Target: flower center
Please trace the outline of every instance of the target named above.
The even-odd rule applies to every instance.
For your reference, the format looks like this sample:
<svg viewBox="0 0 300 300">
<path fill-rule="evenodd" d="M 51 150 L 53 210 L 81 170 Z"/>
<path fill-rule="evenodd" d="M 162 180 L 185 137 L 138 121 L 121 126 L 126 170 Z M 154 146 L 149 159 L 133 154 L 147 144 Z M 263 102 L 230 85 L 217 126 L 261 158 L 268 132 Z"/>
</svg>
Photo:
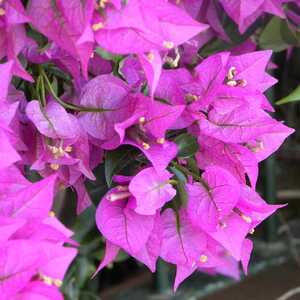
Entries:
<svg viewBox="0 0 300 300">
<path fill-rule="evenodd" d="M 233 87 L 245 87 L 247 84 L 247 80 L 243 79 L 235 79 L 236 74 L 237 72 L 235 67 L 230 67 L 228 71 L 227 75 L 224 82 L 227 85 Z"/>
<path fill-rule="evenodd" d="M 199 96 L 192 94 L 189 93 L 185 95 L 185 101 L 188 103 L 186 104 L 190 104 L 199 100 Z"/>
<path fill-rule="evenodd" d="M 151 148 L 150 143 L 153 139 L 153 138 L 149 132 L 148 133 L 145 127 L 146 119 L 146 118 L 142 116 L 142 117 L 139 118 L 138 122 L 139 123 L 134 125 L 127 129 L 127 134 L 129 138 L 130 138 L 138 144 L 142 146 L 145 150 L 149 150 Z M 156 139 L 156 143 L 160 144 L 164 144 L 165 143 L 165 139 L 166 138 L 162 137 Z"/>
<path fill-rule="evenodd" d="M 70 145 L 63 148 L 62 141 L 59 146 L 56 146 L 48 145 L 48 147 L 50 151 L 53 155 L 55 159 L 61 158 L 61 157 L 65 156 L 66 153 L 71 153 L 73 149 Z"/>
</svg>

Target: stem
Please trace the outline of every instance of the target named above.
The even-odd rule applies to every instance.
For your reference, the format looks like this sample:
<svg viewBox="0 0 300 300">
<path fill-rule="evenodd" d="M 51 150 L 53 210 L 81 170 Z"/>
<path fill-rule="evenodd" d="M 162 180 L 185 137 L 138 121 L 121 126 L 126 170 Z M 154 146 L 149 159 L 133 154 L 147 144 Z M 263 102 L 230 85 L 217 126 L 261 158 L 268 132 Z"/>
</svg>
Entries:
<svg viewBox="0 0 300 300">
<path fill-rule="evenodd" d="M 46 105 L 46 100 L 45 87 L 44 80 L 43 76 L 40 76 L 40 91 L 41 103 L 44 108 Z"/>
<path fill-rule="evenodd" d="M 172 185 L 177 185 L 178 183 L 178 181 L 173 179 L 169 179 L 171 180 L 168 180 L 168 183 Z"/>
<path fill-rule="evenodd" d="M 172 165 L 181 171 L 186 175 L 192 176 L 193 179 L 199 182 L 209 191 L 210 189 L 207 183 L 198 175 L 194 173 L 187 168 L 173 161 L 174 162 L 171 162 Z"/>
<path fill-rule="evenodd" d="M 55 92 L 44 70 L 42 68 L 40 71 L 42 75 L 46 82 L 47 88 L 50 93 L 57 102 L 65 108 L 68 109 L 76 111 L 85 112 L 104 112 L 111 111 L 113 110 L 107 109 L 96 108 L 90 107 L 86 107 L 69 103 L 63 101 Z"/>
</svg>

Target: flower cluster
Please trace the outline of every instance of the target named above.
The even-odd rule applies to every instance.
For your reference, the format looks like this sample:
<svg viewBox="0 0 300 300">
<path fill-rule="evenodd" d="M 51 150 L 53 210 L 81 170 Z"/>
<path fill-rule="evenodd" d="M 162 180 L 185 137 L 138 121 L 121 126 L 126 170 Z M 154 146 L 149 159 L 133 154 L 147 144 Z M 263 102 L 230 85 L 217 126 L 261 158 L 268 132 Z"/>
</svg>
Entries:
<svg viewBox="0 0 300 300">
<path fill-rule="evenodd" d="M 77 251 L 74 247 L 64 247 L 63 243 L 75 244 L 70 238 L 73 233 L 66 228 L 55 216 L 51 209 L 54 194 L 56 179 L 56 175 L 52 175 L 35 183 L 29 182 L 16 167 L 12 166 L 0 171 L 0 184 L 1 188 L 0 201 L 0 229 L 1 233 L 0 262 L 1 294 L 0 299 L 6 300 L 7 299 L 63 299 L 58 289 L 62 284 L 63 277 L 70 263 L 76 255 Z"/>
<path fill-rule="evenodd" d="M 240 261 L 246 273 L 253 243 L 247 238 L 262 221 L 282 206 L 268 205 L 255 191 L 259 163 L 277 150 L 292 130 L 269 115 L 274 110 L 263 93 L 277 81 L 265 72 L 271 56 L 271 51 L 255 51 L 255 45 L 249 41 L 227 52 L 220 52 L 203 59 L 198 54 L 198 49 L 213 37 L 229 40 L 220 20 L 225 13 L 244 31 L 262 14 L 267 12 L 285 18 L 281 0 L 231 1 L 99 0 L 31 0 L 24 6 L 20 0 L 0 0 L 0 105 L 0 228 L 1 234 L 0 257 L 0 299 L 62 299 L 58 289 L 69 265 L 76 254 L 76 249 L 63 244 L 75 245 L 71 238 L 72 233 L 62 225 L 51 210 L 56 192 L 71 187 L 76 190 L 78 214 L 91 205 L 85 181 L 97 179 L 92 170 L 107 160 L 108 154 L 122 146 L 127 148 L 123 154 L 130 165 L 129 172 L 118 166 L 118 174 L 112 174 L 113 185 L 101 200 L 95 216 L 97 227 L 106 240 L 106 252 L 98 271 L 114 260 L 121 249 L 154 271 L 158 257 L 177 266 L 174 288 L 197 269 L 210 274 L 220 273 L 238 278 Z M 33 171 L 43 179 L 33 183 L 24 178 Z"/>
<path fill-rule="evenodd" d="M 204 60 L 193 71 L 193 75 L 183 68 L 163 70 L 155 93 L 154 98 L 166 100 L 166 103 L 148 99 L 141 95 L 133 101 L 138 107 L 126 118 L 114 125 L 115 132 L 118 136 L 118 144 L 124 142 L 139 148 L 149 160 L 150 164 L 141 165 L 134 177 L 116 177 L 115 182 L 119 184 L 108 192 L 102 200 L 97 210 L 96 220 L 99 230 L 107 239 L 107 257 L 101 265 L 100 269 L 113 259 L 120 248 L 147 265 L 151 270 L 155 270 L 156 261 L 159 256 L 168 262 L 177 265 L 176 288 L 181 281 L 197 269 L 212 273 L 220 272 L 238 278 L 238 262 L 241 261 L 246 271 L 252 244 L 246 237 L 249 233 L 253 233 L 256 226 L 281 206 L 266 204 L 255 191 L 258 172 L 258 163 L 273 153 L 293 130 L 275 120 L 265 111 L 273 110 L 262 92 L 275 83 L 274 79 L 264 71 L 271 53 L 267 51 L 261 51 L 235 56 L 225 53 L 216 54 Z M 168 139 L 167 131 L 183 129 L 197 139 L 199 147 L 194 160 L 177 157 L 176 140 Z M 177 181 L 180 180 L 186 196 L 181 196 Z M 125 98 L 125 103 L 131 99 L 131 95 Z"/>
</svg>

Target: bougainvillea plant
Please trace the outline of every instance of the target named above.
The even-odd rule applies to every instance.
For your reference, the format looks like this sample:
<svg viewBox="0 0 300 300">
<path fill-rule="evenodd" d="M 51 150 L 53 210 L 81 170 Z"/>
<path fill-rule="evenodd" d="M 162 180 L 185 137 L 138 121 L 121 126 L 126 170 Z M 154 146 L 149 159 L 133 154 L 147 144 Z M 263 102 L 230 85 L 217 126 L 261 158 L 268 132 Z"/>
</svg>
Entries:
<svg viewBox="0 0 300 300">
<path fill-rule="evenodd" d="M 268 205 L 255 190 L 258 173 L 258 164 L 276 151 L 293 130 L 271 116 L 273 108 L 263 93 L 277 82 L 266 70 L 275 66 L 270 63 L 272 52 L 268 50 L 257 50 L 257 29 L 269 22 L 294 22 L 288 29 L 292 31 L 299 17 L 289 5 L 298 5 L 300 1 L 266 0 L 185 0 L 179 1 L 147 0 L 0 0 L 0 233 L 0 299 L 63 299 L 59 290 L 67 269 L 76 255 L 79 244 L 72 239 L 73 233 L 59 221 L 53 210 L 55 196 L 68 188 L 76 192 L 77 214 L 81 214 L 96 203 L 90 201 L 89 182 L 99 182 L 96 170 L 104 170 L 106 191 L 103 197 L 99 197 L 93 219 L 105 243 L 105 254 L 96 272 L 113 262 L 121 249 L 154 272 L 158 258 L 176 266 L 175 291 L 183 280 L 197 270 L 213 275 L 219 273 L 238 278 L 240 262 L 246 274 L 252 248 L 249 237 L 260 223 L 283 205 Z M 260 37 L 262 45 L 267 43 L 264 31 Z M 220 52 L 217 48 L 219 44 L 226 45 Z M 238 38 L 232 39 L 232 29 Z"/>
</svg>

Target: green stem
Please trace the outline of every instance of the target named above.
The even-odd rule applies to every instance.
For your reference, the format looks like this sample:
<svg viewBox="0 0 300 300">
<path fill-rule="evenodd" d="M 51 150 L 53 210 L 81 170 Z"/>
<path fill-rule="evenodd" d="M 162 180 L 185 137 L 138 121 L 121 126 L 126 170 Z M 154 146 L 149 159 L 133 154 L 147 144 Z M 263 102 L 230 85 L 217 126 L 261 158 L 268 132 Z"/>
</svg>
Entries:
<svg viewBox="0 0 300 300">
<path fill-rule="evenodd" d="M 57 95 L 53 89 L 53 88 L 44 70 L 42 69 L 40 70 L 41 74 L 45 80 L 47 87 L 48 90 L 54 99 L 61 105 L 65 108 L 68 109 L 76 111 L 85 112 L 104 112 L 111 111 L 113 110 L 97 108 L 90 107 L 86 107 L 69 103 L 65 102 L 58 96 Z"/>
<path fill-rule="evenodd" d="M 190 170 L 183 166 L 173 161 L 174 162 L 171 162 L 172 165 L 181 171 L 186 175 L 194 177 L 192 178 L 196 180 L 201 180 L 200 176 L 199 176 L 192 172 Z"/>
<path fill-rule="evenodd" d="M 173 179 L 169 179 L 171 180 L 168 180 L 168 183 L 172 185 L 177 185 L 178 183 L 178 181 Z"/>
<path fill-rule="evenodd" d="M 45 107 L 46 105 L 46 97 L 45 88 L 44 79 L 42 75 L 40 78 L 40 97 L 42 106 Z"/>
<path fill-rule="evenodd" d="M 187 168 L 173 161 L 171 163 L 174 167 L 178 169 L 186 175 L 188 176 L 192 176 L 193 179 L 199 182 L 209 191 L 210 189 L 207 183 L 198 175 L 194 173 Z"/>
</svg>

